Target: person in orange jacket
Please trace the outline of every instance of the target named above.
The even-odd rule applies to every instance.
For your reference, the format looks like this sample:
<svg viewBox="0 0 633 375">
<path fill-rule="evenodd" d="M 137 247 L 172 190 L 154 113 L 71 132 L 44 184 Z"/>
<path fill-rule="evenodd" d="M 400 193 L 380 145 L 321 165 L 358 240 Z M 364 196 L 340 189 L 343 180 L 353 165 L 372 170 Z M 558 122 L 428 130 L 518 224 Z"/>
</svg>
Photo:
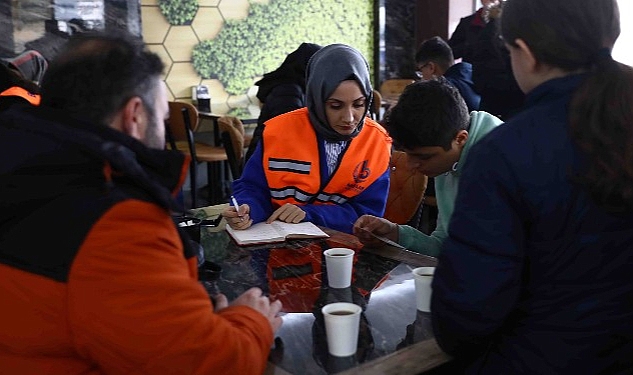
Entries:
<svg viewBox="0 0 633 375">
<path fill-rule="evenodd" d="M 151 374 L 168 373 L 191 374 L 263 374 L 275 331 L 281 326 L 280 301 L 271 302 L 258 288 L 252 288 L 230 303 L 220 294 L 215 307 L 198 279 L 196 254 L 175 225 L 170 213 L 180 209 L 172 200 L 184 180 L 189 160 L 183 153 L 164 149 L 164 121 L 168 111 L 166 89 L 161 79 L 163 65 L 158 56 L 147 51 L 141 41 L 126 34 L 81 33 L 71 40 L 50 66 L 42 82 L 42 104 L 38 106 L 13 106 L 0 114 L 0 176 L 0 193 L 6 198 L 0 201 L 0 301 L 0 372 L 14 374 Z"/>
</svg>

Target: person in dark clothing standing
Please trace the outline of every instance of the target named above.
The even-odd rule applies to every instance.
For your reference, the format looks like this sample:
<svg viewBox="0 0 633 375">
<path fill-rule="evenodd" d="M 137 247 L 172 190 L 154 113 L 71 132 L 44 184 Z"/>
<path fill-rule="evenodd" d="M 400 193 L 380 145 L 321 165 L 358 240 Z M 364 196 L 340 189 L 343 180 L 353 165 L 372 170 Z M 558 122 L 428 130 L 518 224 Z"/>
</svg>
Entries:
<svg viewBox="0 0 633 375">
<path fill-rule="evenodd" d="M 472 62 L 474 52 L 476 50 L 480 32 L 485 28 L 487 21 L 485 17 L 486 15 L 486 9 L 499 3 L 499 0 L 481 0 L 482 6 L 474 13 L 461 19 L 449 40 L 448 43 L 452 49 L 455 59 L 461 58 L 463 61 Z"/>
<path fill-rule="evenodd" d="M 519 87 L 512 71 L 509 52 L 499 35 L 499 19 L 504 1 L 485 9 L 484 15 L 487 22 L 484 28 L 479 33 L 476 46 L 471 57 L 472 69 L 472 78 L 475 90 L 481 95 L 480 110 L 493 114 L 506 121 L 518 112 L 524 103 L 525 95 Z"/>
<path fill-rule="evenodd" d="M 469 112 L 479 109 L 480 97 L 478 93 L 474 91 L 474 85 L 472 79 L 472 67 L 470 63 L 465 62 L 455 63 L 452 51 L 449 45 L 440 36 L 436 36 L 422 42 L 416 53 L 415 58 L 417 68 L 416 73 L 418 77 L 424 80 L 428 80 L 434 77 L 443 76 L 452 85 L 457 88 L 466 103 Z"/>
<path fill-rule="evenodd" d="M 263 104 L 261 110 L 256 129 L 254 131 L 252 139 L 245 156 L 245 162 L 248 160 L 254 151 L 261 137 L 263 131 L 264 123 L 268 120 L 276 116 L 305 106 L 305 75 L 307 63 L 314 53 L 322 47 L 318 45 L 310 43 L 302 43 L 296 50 L 289 54 L 277 69 L 264 75 L 262 79 L 255 84 L 259 87 L 257 95 L 258 100 Z"/>
<path fill-rule="evenodd" d="M 620 33 L 619 11 L 616 0 L 506 0 L 501 21 L 502 36 L 510 53 L 513 72 L 520 87 L 527 95 L 525 108 L 505 124 L 493 130 L 473 148 L 462 170 L 454 212 L 434 276 L 431 309 L 433 327 L 439 346 L 465 365 L 467 374 L 633 374 L 633 277 L 633 116 L 633 69 L 612 59 L 610 52 Z"/>
</svg>

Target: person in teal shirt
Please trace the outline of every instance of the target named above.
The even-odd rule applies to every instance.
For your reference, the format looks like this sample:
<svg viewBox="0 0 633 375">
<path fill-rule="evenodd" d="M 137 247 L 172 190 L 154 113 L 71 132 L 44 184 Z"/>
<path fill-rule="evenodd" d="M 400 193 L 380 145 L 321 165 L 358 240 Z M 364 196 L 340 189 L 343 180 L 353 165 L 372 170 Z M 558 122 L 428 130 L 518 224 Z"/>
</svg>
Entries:
<svg viewBox="0 0 633 375">
<path fill-rule="evenodd" d="M 401 95 L 397 103 L 388 115 L 386 126 L 396 146 L 407 153 L 409 168 L 417 170 L 430 177 L 434 177 L 438 210 L 437 227 L 431 234 L 427 235 L 408 225 L 399 225 L 386 219 L 370 215 L 363 215 L 354 223 L 354 233 L 364 245 L 379 246 L 381 242 L 368 232 L 385 237 L 400 244 L 409 250 L 431 256 L 438 256 L 442 243 L 448 235 L 447 230 L 457 194 L 460 171 L 467 158 L 470 148 L 503 122 L 487 112 L 474 111 L 469 114 L 466 104 L 458 91 L 443 76 L 432 80 L 410 84 Z"/>
</svg>

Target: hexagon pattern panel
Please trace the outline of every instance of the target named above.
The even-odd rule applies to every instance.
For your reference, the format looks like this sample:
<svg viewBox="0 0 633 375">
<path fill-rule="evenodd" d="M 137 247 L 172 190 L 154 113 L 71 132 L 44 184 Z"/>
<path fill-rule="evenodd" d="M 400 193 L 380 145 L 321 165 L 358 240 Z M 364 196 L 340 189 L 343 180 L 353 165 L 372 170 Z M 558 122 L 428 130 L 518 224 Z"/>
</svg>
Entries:
<svg viewBox="0 0 633 375">
<path fill-rule="evenodd" d="M 149 48 L 159 54 L 166 66 L 165 81 L 169 90 L 172 100 L 191 100 L 191 87 L 200 84 L 208 84 L 212 100 L 212 108 L 215 113 L 226 113 L 237 107 L 243 108 L 253 101 L 259 103 L 254 94 L 251 99 L 245 94 L 241 96 L 229 95 L 224 89 L 223 84 L 216 79 L 204 79 L 196 73 L 191 62 L 193 47 L 202 41 L 215 38 L 227 19 L 244 19 L 248 14 L 249 4 L 248 0 L 204 0 L 198 1 L 198 9 L 195 17 L 189 25 L 178 26 L 169 24 L 159 7 L 158 0 L 143 0 L 141 10 L 143 29 L 143 37 Z M 253 109 L 252 115 L 257 116 L 258 106 Z"/>
<path fill-rule="evenodd" d="M 228 113 L 239 116 L 258 117 L 260 103 L 256 97 L 258 87 L 253 85 L 265 73 L 273 70 L 304 40 L 324 45 L 337 42 L 352 44 L 367 56 L 373 53 L 373 0 L 349 0 L 345 2 L 328 0 L 141 0 L 141 12 L 143 37 L 149 48 L 162 58 L 166 66 L 164 78 L 172 99 L 191 101 L 191 87 L 202 83 L 209 87 L 212 111 L 221 114 Z M 345 40 L 346 33 L 361 34 L 360 46 Z M 295 13 L 283 18 L 289 10 Z M 324 19 L 333 24 L 324 26 Z M 359 7 L 362 16 L 358 17 Z"/>
</svg>

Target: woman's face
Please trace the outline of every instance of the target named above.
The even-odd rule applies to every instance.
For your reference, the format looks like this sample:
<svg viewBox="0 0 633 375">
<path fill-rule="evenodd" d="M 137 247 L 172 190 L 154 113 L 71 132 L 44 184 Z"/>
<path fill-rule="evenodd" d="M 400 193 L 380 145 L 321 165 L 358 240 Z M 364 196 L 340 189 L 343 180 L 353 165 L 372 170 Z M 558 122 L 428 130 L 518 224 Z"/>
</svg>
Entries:
<svg viewBox="0 0 633 375">
<path fill-rule="evenodd" d="M 527 71 L 525 57 L 525 52 L 519 48 L 510 44 L 506 43 L 506 47 L 510 53 L 512 72 L 520 89 L 525 93 L 530 92 L 537 84 L 533 83 Z"/>
<path fill-rule="evenodd" d="M 366 98 L 361 89 L 360 85 L 354 80 L 347 80 L 341 82 L 336 89 L 325 102 L 325 111 L 328 123 L 333 130 L 342 135 L 348 135 L 352 134 L 361 120 L 365 113 L 366 105 Z"/>
</svg>

